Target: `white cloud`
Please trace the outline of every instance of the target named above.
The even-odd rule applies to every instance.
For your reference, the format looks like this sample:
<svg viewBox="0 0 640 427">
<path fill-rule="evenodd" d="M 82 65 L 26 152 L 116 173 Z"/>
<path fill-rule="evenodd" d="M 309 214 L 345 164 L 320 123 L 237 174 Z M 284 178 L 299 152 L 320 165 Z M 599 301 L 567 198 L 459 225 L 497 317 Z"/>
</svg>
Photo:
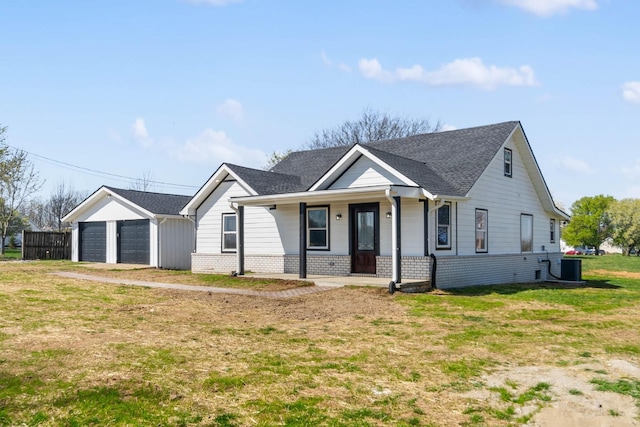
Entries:
<svg viewBox="0 0 640 427">
<path fill-rule="evenodd" d="M 174 154 L 178 159 L 184 162 L 219 164 L 225 162 L 239 164 L 250 167 L 262 167 L 266 161 L 266 154 L 260 150 L 241 146 L 234 143 L 230 137 L 223 131 L 218 131 L 210 129 L 206 129 L 194 138 L 188 140 L 180 147 L 176 150 Z"/>
<path fill-rule="evenodd" d="M 444 132 L 445 131 L 450 131 L 459 129 L 455 126 L 448 124 L 444 124 L 443 126 L 442 124 L 440 131 Z"/>
<path fill-rule="evenodd" d="M 234 99 L 226 99 L 223 103 L 217 106 L 216 111 L 220 116 L 229 118 L 234 121 L 238 122 L 242 120 L 244 116 L 243 106 L 240 102 Z"/>
<path fill-rule="evenodd" d="M 421 65 L 415 65 L 410 68 L 398 68 L 393 72 L 384 69 L 376 58 L 370 59 L 363 58 L 359 62 L 359 68 L 362 75 L 367 78 L 389 83 L 396 81 L 412 81 L 425 83 L 434 86 L 468 85 L 488 89 L 494 89 L 499 86 L 533 86 L 538 85 L 532 68 L 526 64 L 517 68 L 499 67 L 494 65 L 486 66 L 480 58 L 473 58 L 457 59 L 450 63 L 445 65 L 434 71 L 426 71 Z"/>
<path fill-rule="evenodd" d="M 500 3 L 515 6 L 539 16 L 549 16 L 554 14 L 567 12 L 568 10 L 573 9 L 594 10 L 598 8 L 597 0 L 498 0 Z"/>
<path fill-rule="evenodd" d="M 338 66 L 339 69 L 345 72 L 350 73 L 352 70 L 352 68 L 346 64 L 344 63 L 340 63 Z"/>
<path fill-rule="evenodd" d="M 627 101 L 640 104 L 640 81 L 630 81 L 624 83 L 622 87 L 622 92 L 623 98 Z"/>
<path fill-rule="evenodd" d="M 244 0 L 182 0 L 185 2 L 195 4 L 200 4 L 211 5 L 215 6 L 220 7 L 235 3 L 239 3 L 243 1 Z"/>
<path fill-rule="evenodd" d="M 558 161 L 561 167 L 565 168 L 568 172 L 572 172 L 586 174 L 593 174 L 593 169 L 585 161 L 575 158 L 568 156 L 563 156 L 558 159 Z"/>
<path fill-rule="evenodd" d="M 327 56 L 325 51 L 323 49 L 320 54 L 321 59 L 323 63 L 327 66 L 331 66 L 332 64 L 332 60 Z"/>
<path fill-rule="evenodd" d="M 132 130 L 134 138 L 144 147 L 147 148 L 151 147 L 153 144 L 153 140 L 149 136 L 148 132 L 146 128 L 145 122 L 143 118 L 137 118 L 134 122 L 132 126 Z"/>
</svg>

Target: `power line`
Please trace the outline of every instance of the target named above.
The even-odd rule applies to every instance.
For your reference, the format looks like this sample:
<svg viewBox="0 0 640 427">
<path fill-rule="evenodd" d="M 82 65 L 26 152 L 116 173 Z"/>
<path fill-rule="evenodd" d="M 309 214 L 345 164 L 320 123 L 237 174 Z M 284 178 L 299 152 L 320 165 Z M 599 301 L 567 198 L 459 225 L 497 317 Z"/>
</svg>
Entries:
<svg viewBox="0 0 640 427">
<path fill-rule="evenodd" d="M 23 149 L 11 146 L 12 145 L 6 145 L 16 150 L 21 151 L 30 155 L 58 166 L 69 170 L 73 170 L 93 176 L 100 177 L 107 176 L 122 182 L 130 183 L 139 181 L 141 179 L 122 175 L 100 171 L 93 169 L 80 166 L 43 156 L 37 154 Z M 150 184 L 161 185 L 180 188 L 196 189 L 199 188 L 198 186 L 181 184 L 170 183 L 161 181 L 147 180 L 145 181 Z"/>
</svg>

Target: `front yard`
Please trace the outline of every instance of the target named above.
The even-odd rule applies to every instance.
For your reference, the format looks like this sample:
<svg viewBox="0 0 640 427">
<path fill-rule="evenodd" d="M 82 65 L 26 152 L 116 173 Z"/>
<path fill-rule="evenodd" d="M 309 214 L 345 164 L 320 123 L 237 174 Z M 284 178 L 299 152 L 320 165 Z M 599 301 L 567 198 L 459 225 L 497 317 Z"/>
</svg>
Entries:
<svg viewBox="0 0 640 427">
<path fill-rule="evenodd" d="M 65 262 L 0 262 L 0 425 L 48 425 L 295 426 L 400 426 L 519 425 L 560 415 L 559 402 L 595 421 L 609 421 L 611 425 L 630 425 L 638 414 L 635 404 L 640 401 L 640 258 L 584 257 L 582 270 L 588 286 L 520 285 L 476 288 L 419 295 L 389 295 L 384 288 L 344 288 L 287 300 L 130 287 L 61 278 L 50 274 L 59 269 L 83 269 Z M 182 283 L 210 282 L 214 286 L 249 286 L 260 289 L 298 284 L 248 283 L 221 276 L 207 278 L 184 273 L 138 270 L 99 273 Z M 578 406 L 596 399 L 600 408 Z"/>
</svg>

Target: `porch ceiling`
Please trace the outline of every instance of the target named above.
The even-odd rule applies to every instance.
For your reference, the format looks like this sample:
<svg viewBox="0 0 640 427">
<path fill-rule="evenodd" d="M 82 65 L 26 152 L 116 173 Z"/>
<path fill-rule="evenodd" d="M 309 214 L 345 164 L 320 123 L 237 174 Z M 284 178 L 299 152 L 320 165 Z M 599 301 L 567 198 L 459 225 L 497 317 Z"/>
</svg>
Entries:
<svg viewBox="0 0 640 427">
<path fill-rule="evenodd" d="M 251 196 L 232 198 L 229 201 L 245 206 L 265 206 L 277 204 L 294 204 L 302 202 L 312 203 L 332 201 L 359 200 L 371 199 L 372 197 L 385 198 L 388 190 L 391 196 L 396 196 L 419 199 L 434 198 L 431 194 L 427 193 L 424 189 L 417 187 L 393 186 L 386 185 L 382 186 L 341 189 L 322 190 L 274 195 L 260 196 Z"/>
</svg>

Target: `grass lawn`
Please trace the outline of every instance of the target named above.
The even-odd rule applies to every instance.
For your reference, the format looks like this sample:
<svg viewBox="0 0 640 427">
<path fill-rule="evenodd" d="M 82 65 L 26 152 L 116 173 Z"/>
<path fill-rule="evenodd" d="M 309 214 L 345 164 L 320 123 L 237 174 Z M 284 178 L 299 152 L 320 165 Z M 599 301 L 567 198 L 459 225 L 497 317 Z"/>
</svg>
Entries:
<svg viewBox="0 0 640 427">
<path fill-rule="evenodd" d="M 512 378 L 490 385 L 483 375 L 513 367 L 546 366 L 583 370 L 594 387 L 640 400 L 640 381 L 609 378 L 607 370 L 593 368 L 615 358 L 637 365 L 640 361 L 640 257 L 609 256 L 583 258 L 583 277 L 589 282 L 584 287 L 538 284 L 481 287 L 416 295 L 388 294 L 384 288 L 344 288 L 293 299 L 271 299 L 142 288 L 72 280 L 49 274 L 55 270 L 79 268 L 67 262 L 0 263 L 0 425 L 57 426 L 109 425 L 202 426 L 503 426 L 524 424 L 559 393 L 555 384 L 541 380 L 526 386 Z M 203 280 L 221 285 L 241 286 L 225 276 L 198 278 L 185 273 L 169 272 L 187 282 Z M 156 281 L 163 272 L 144 270 L 132 272 L 109 271 L 102 274 L 145 276 Z M 573 388 L 567 394 L 577 397 L 584 392 Z M 611 408 L 612 426 L 618 413 Z"/>
<path fill-rule="evenodd" d="M 13 249 L 5 248 L 5 253 L 4 255 L 0 255 L 0 261 L 3 260 L 21 259 L 22 255 L 21 249 Z"/>
</svg>

